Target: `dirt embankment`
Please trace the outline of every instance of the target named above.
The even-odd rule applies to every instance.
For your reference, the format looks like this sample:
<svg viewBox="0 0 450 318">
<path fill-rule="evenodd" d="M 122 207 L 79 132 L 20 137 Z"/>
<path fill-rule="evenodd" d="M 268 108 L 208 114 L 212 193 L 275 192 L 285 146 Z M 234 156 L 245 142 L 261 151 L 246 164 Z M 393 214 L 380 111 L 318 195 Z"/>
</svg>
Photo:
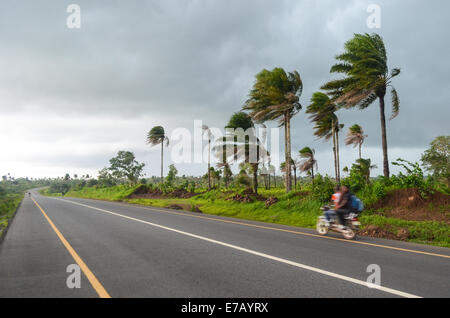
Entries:
<svg viewBox="0 0 450 318">
<path fill-rule="evenodd" d="M 379 212 L 376 213 L 389 217 L 414 221 L 436 221 L 450 223 L 450 196 L 439 192 L 436 192 L 423 197 L 418 189 L 400 189 L 391 193 L 371 207 Z"/>
<path fill-rule="evenodd" d="M 186 199 L 199 195 L 199 193 L 189 192 L 185 190 L 175 190 L 169 193 L 164 194 L 163 192 L 158 189 L 141 189 L 139 188 L 128 198 L 133 199 L 152 199 L 175 198 L 182 198 Z"/>
</svg>

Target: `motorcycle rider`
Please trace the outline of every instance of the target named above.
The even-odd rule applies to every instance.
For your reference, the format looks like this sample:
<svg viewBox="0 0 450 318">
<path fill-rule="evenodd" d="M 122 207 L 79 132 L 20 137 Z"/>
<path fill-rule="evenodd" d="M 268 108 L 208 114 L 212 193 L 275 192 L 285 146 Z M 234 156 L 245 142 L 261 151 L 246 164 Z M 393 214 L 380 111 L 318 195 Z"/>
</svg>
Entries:
<svg viewBox="0 0 450 318">
<path fill-rule="evenodd" d="M 339 186 L 336 186 L 335 189 L 335 193 L 332 195 L 331 200 L 331 204 L 334 204 L 332 205 L 337 206 L 339 200 L 341 195 L 341 192 Z M 328 227 L 330 225 L 331 217 L 335 215 L 336 214 L 334 210 L 328 210 L 324 212 L 325 217 L 326 217 Z"/>
<path fill-rule="evenodd" d="M 345 229 L 345 218 L 352 209 L 353 209 L 351 205 L 351 196 L 353 195 L 350 191 L 348 187 L 343 185 L 340 192 L 341 194 L 339 200 L 336 205 L 335 207 L 335 211 L 341 224 L 339 226 L 340 229 L 343 230 Z"/>
</svg>

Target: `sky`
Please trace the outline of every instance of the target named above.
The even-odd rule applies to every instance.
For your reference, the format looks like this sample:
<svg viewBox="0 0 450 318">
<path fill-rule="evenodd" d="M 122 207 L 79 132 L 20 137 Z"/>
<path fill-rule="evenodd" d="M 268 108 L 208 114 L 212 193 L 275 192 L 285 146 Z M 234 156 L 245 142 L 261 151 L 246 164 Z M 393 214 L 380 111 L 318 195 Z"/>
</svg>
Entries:
<svg viewBox="0 0 450 318">
<path fill-rule="evenodd" d="M 316 139 L 313 135 L 313 126 L 304 112 L 312 95 L 325 82 L 338 76 L 329 72 L 335 56 L 343 51 L 344 43 L 356 33 L 378 33 L 385 39 L 389 68 L 400 67 L 403 73 L 392 81 L 401 99 L 400 115 L 387 123 L 389 159 L 403 158 L 419 162 L 421 154 L 435 137 L 449 134 L 450 66 L 450 46 L 448 40 L 450 2 L 446 0 L 423 1 L 409 0 L 371 1 L 355 0 L 205 0 L 53 1 L 24 1 L 2 0 L 0 4 L 0 158 L 0 175 L 10 174 L 15 177 L 58 177 L 66 174 L 96 175 L 119 150 L 133 151 L 138 161 L 146 163 L 145 176 L 160 175 L 160 147 L 149 147 L 145 141 L 147 132 L 155 125 L 162 125 L 169 135 L 178 128 L 193 130 L 195 120 L 201 120 L 210 127 L 223 128 L 232 114 L 241 109 L 259 71 L 281 67 L 288 71 L 297 70 L 303 79 L 304 90 L 300 100 L 304 108 L 292 121 L 292 151 L 294 155 L 304 146 L 315 148 L 320 173 L 333 175 L 334 170 L 331 143 Z M 363 147 L 363 156 L 378 166 L 371 175 L 382 174 L 381 134 L 378 103 L 365 110 L 340 110 L 338 116 L 347 129 L 356 123 L 361 125 L 368 136 Z M 179 174 L 196 175 L 204 174 L 207 166 L 205 162 L 176 164 Z M 341 167 L 350 166 L 358 156 L 358 150 L 341 142 Z M 80 28 L 69 28 L 67 7 L 75 2 L 80 8 Z M 371 3 L 380 6 L 380 28 L 369 28 L 367 20 L 371 13 L 366 11 Z M 171 144 L 165 154 L 165 170 L 173 161 Z M 389 97 L 387 97 L 387 118 L 391 114 Z M 283 134 L 281 130 L 279 148 L 283 149 Z M 398 168 L 391 166 L 391 172 L 399 172 Z M 268 127 L 276 127 L 276 123 L 268 123 Z"/>
</svg>

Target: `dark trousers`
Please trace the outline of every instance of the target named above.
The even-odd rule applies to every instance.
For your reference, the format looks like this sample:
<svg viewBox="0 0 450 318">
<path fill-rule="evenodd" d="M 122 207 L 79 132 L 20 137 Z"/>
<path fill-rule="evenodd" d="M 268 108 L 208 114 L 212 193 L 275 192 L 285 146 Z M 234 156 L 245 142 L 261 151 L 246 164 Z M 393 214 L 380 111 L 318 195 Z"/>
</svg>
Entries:
<svg viewBox="0 0 450 318">
<path fill-rule="evenodd" d="M 349 214 L 349 210 L 345 209 L 339 209 L 335 211 L 338 217 L 341 224 L 345 226 L 345 217 Z"/>
</svg>

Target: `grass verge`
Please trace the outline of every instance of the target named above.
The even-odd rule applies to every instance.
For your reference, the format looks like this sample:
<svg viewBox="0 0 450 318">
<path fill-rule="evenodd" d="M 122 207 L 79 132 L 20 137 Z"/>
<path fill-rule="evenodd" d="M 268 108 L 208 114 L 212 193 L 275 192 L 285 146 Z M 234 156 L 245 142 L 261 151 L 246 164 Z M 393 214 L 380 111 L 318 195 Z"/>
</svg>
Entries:
<svg viewBox="0 0 450 318">
<path fill-rule="evenodd" d="M 0 197 L 0 240 L 2 239 L 5 232 L 11 219 L 14 215 L 19 205 L 23 198 L 23 194 L 9 194 L 4 197 Z"/>
</svg>

